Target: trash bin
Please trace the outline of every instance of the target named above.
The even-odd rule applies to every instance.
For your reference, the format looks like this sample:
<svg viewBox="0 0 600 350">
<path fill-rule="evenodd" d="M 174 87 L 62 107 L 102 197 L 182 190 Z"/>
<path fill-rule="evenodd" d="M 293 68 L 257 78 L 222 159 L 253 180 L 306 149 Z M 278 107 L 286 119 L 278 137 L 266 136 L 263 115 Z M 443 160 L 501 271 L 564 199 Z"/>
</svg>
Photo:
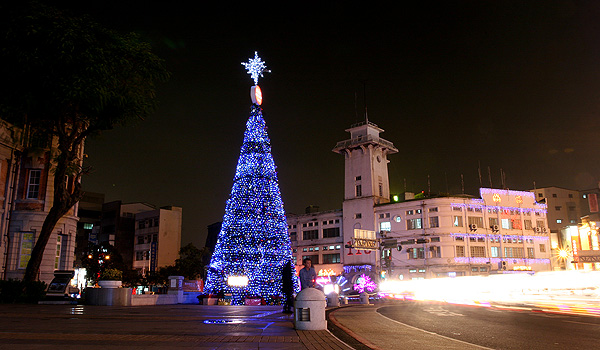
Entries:
<svg viewBox="0 0 600 350">
<path fill-rule="evenodd" d="M 327 330 L 327 322 L 325 317 L 326 299 L 323 292 L 314 288 L 306 288 L 298 293 L 296 297 L 294 307 L 295 319 L 295 328 L 299 330 Z"/>
<path fill-rule="evenodd" d="M 331 292 L 331 293 L 327 295 L 327 306 L 330 307 L 338 307 L 340 306 L 339 295 L 335 292 Z"/>
</svg>

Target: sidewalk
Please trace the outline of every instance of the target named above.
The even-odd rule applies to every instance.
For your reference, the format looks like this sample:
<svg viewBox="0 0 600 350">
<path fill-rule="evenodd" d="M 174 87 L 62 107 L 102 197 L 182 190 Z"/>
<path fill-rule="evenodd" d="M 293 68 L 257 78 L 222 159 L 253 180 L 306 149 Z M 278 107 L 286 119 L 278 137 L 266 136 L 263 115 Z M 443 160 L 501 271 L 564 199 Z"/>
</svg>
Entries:
<svg viewBox="0 0 600 350">
<path fill-rule="evenodd" d="M 124 307 L 69 305 L 0 305 L 0 349 L 103 349 L 175 349 L 182 348 L 205 349 L 284 349 L 288 350 L 311 349 L 325 349 L 346 350 L 351 349 L 327 331 L 296 331 L 293 327 L 293 315 L 281 314 L 281 306 L 227 306 L 171 305 Z"/>
</svg>

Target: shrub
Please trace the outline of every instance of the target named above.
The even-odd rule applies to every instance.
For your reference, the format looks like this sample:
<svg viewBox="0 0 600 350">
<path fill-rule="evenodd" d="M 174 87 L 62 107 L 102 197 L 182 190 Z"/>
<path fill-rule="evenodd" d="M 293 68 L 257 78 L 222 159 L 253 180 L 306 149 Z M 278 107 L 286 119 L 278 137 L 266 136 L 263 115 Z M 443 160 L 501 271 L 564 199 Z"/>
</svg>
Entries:
<svg viewBox="0 0 600 350">
<path fill-rule="evenodd" d="M 105 269 L 101 275 L 100 280 L 112 280 L 121 281 L 123 277 L 123 272 L 120 270 L 113 268 L 109 269 Z"/>
<path fill-rule="evenodd" d="M 39 281 L 23 282 L 25 281 L 10 279 L 12 280 L 0 281 L 0 303 L 36 303 L 44 298 L 47 286 L 46 283 Z"/>
</svg>

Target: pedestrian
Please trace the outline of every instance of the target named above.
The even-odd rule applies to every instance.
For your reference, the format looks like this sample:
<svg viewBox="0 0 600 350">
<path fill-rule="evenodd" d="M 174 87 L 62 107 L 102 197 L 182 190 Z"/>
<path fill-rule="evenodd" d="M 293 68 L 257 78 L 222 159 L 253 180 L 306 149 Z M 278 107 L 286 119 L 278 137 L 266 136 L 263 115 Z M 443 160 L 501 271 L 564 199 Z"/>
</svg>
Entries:
<svg viewBox="0 0 600 350">
<path fill-rule="evenodd" d="M 314 288 L 317 276 L 314 267 L 312 267 L 312 260 L 309 258 L 305 258 L 303 261 L 304 267 L 299 272 L 299 276 L 302 290 L 306 288 Z"/>
<path fill-rule="evenodd" d="M 291 261 L 288 261 L 284 266 L 282 270 L 282 291 L 284 298 L 283 309 L 283 313 L 293 313 L 292 308 L 293 310 L 293 300 L 294 302 L 293 293 L 293 279 L 295 275 Z"/>
</svg>

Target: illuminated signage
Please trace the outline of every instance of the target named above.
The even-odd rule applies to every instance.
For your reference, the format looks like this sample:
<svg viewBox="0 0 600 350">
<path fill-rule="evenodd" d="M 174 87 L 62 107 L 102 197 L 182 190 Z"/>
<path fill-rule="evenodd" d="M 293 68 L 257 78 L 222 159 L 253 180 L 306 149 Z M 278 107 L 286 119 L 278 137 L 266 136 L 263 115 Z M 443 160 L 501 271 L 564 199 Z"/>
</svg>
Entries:
<svg viewBox="0 0 600 350">
<path fill-rule="evenodd" d="M 334 269 L 320 269 L 318 273 L 318 276 L 334 276 L 337 274 L 332 270 Z"/>
<path fill-rule="evenodd" d="M 531 266 L 513 266 L 513 270 L 516 271 L 530 271 L 532 270 Z"/>
<path fill-rule="evenodd" d="M 227 283 L 229 286 L 238 287 L 244 287 L 248 285 L 249 280 L 247 276 L 229 276 L 227 279 Z"/>
<path fill-rule="evenodd" d="M 357 249 L 370 250 L 376 250 L 377 248 L 377 241 L 374 239 L 354 238 L 352 240 L 352 244 L 353 248 Z"/>
<path fill-rule="evenodd" d="M 501 202 L 501 199 L 499 194 L 498 193 L 494 193 L 493 196 L 493 201 L 498 203 Z"/>
<path fill-rule="evenodd" d="M 521 195 L 517 195 L 515 198 L 516 203 L 521 204 L 523 203 L 523 200 Z"/>
</svg>

